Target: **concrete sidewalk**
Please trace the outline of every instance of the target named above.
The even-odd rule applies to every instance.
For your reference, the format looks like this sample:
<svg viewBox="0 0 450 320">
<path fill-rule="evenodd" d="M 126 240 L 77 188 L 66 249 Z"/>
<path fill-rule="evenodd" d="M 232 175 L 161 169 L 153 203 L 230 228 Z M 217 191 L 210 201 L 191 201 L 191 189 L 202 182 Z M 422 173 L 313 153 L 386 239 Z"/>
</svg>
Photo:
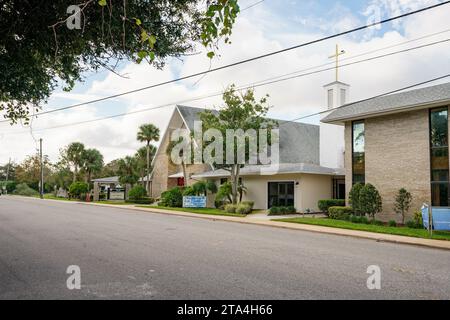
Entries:
<svg viewBox="0 0 450 320">
<path fill-rule="evenodd" d="M 335 235 L 374 240 L 380 242 L 387 242 L 411 245 L 450 250 L 450 241 L 427 239 L 410 237 L 353 230 L 335 228 L 311 225 L 307 225 L 274 221 L 268 220 L 267 215 L 252 215 L 246 218 L 210 215 L 184 212 L 174 211 L 157 208 L 144 208 L 133 205 L 116 205 L 96 203 L 76 202 L 66 202 L 68 203 L 126 209 L 136 211 L 151 213 L 163 214 L 211 220 L 216 221 L 222 221 L 246 224 L 258 225 L 262 226 L 305 231 Z M 43 200 L 25 197 L 27 199 L 33 199 L 37 201 L 52 201 L 61 202 L 58 200 L 53 200 L 47 199 Z M 275 219 L 278 217 L 269 217 Z"/>
</svg>

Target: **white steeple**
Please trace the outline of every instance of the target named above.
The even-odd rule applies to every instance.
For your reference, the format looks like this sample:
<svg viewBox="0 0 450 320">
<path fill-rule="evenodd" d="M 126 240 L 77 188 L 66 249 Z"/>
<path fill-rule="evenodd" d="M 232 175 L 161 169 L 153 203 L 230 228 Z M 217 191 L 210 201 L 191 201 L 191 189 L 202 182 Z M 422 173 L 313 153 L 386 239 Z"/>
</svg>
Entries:
<svg viewBox="0 0 450 320">
<path fill-rule="evenodd" d="M 320 165 L 326 167 L 340 169 L 344 168 L 345 135 L 345 129 L 343 126 L 321 123 L 320 124 Z M 322 119 L 329 115 L 333 110 L 349 102 L 350 92 L 350 85 L 344 83 L 339 81 L 335 81 L 325 86 L 327 108 L 330 112 L 323 113 L 321 119 Z"/>
</svg>

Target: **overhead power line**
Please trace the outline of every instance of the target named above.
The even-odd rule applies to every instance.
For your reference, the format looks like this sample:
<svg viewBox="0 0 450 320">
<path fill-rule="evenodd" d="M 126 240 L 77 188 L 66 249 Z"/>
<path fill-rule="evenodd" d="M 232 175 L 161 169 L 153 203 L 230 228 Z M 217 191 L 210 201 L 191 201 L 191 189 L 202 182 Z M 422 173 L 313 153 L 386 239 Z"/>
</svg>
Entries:
<svg viewBox="0 0 450 320">
<path fill-rule="evenodd" d="M 136 114 L 164 108 L 180 104 L 201 100 L 218 96 L 221 96 L 224 92 L 220 91 L 211 94 L 205 95 L 170 103 L 124 113 L 88 120 L 81 121 L 44 128 L 39 129 L 34 129 L 34 132 L 56 129 L 90 123 Z M 282 78 L 279 76 L 254 83 L 239 86 L 237 89 L 241 90 L 259 87 L 277 83 L 324 72 L 334 69 L 336 67 L 330 67 L 310 72 Z M 375 60 L 423 48 L 447 42 L 450 42 L 450 38 L 448 39 L 442 40 L 418 46 L 397 51 L 348 63 L 340 65 L 340 67 L 346 67 L 357 64 Z M 330 111 L 329 110 L 313 114 L 305 117 L 307 118 Z M 24 131 L 22 132 L 15 132 L 9 134 L 16 134 L 27 133 Z M 2 134 L 8 134 L 7 132 Z"/>
<path fill-rule="evenodd" d="M 363 102 L 381 97 L 401 92 L 406 90 L 411 89 L 434 82 L 450 77 L 450 73 L 445 75 L 441 76 L 428 80 L 401 88 L 387 92 L 368 98 L 357 101 L 338 107 L 315 113 L 293 119 L 292 120 L 284 121 L 280 126 L 286 123 L 294 122 L 321 115 L 333 111 L 344 108 Z"/>
<path fill-rule="evenodd" d="M 287 48 L 270 52 L 265 54 L 242 60 L 233 63 L 199 72 L 185 76 L 140 88 L 117 94 L 73 105 L 50 110 L 39 113 L 39 115 L 47 114 L 61 111 L 83 106 L 100 102 L 143 91 L 170 84 L 204 75 L 210 73 L 251 62 L 290 51 L 322 42 L 376 26 L 427 11 L 449 4 L 450 0 L 436 4 L 393 17 L 369 24 L 345 31 L 311 41 L 292 46 Z M 10 121 L 7 119 L 5 120 L 1 120 L 0 123 Z"/>
</svg>

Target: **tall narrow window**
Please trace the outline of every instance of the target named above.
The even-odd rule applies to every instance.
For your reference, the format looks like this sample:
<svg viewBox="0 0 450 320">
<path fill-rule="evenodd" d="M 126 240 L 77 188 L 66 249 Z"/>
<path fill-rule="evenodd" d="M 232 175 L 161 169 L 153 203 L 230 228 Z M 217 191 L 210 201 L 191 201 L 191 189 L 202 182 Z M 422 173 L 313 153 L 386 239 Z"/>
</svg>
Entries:
<svg viewBox="0 0 450 320">
<path fill-rule="evenodd" d="M 352 138 L 353 142 L 352 153 L 352 168 L 353 184 L 360 183 L 365 183 L 365 124 L 362 120 L 357 122 L 353 122 L 352 127 Z"/>
<path fill-rule="evenodd" d="M 334 101 L 333 96 L 334 94 L 332 89 L 329 89 L 328 92 L 328 108 L 330 109 L 334 107 Z"/>
<path fill-rule="evenodd" d="M 341 106 L 346 104 L 346 89 L 341 89 L 341 99 L 340 104 Z"/>
<path fill-rule="evenodd" d="M 431 184 L 432 206 L 440 206 L 445 207 L 449 206 L 449 158 L 448 135 L 448 108 L 441 108 L 439 109 L 432 109 L 430 112 L 430 136 L 431 158 Z"/>
</svg>

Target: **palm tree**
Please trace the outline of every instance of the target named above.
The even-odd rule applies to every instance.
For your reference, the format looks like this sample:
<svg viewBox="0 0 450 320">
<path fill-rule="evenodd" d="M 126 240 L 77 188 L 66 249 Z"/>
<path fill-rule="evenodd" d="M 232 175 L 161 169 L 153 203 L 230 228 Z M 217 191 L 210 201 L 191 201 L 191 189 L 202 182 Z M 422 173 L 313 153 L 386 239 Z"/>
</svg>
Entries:
<svg viewBox="0 0 450 320">
<path fill-rule="evenodd" d="M 139 180 L 139 177 L 137 173 L 137 162 L 135 158 L 130 156 L 128 156 L 118 161 L 118 168 L 119 180 L 120 184 L 124 185 L 128 184 L 133 185 Z"/>
<path fill-rule="evenodd" d="M 138 169 L 140 174 L 141 182 L 145 188 L 146 184 L 144 180 L 145 175 L 146 177 L 146 172 L 151 172 L 151 167 L 150 170 L 146 170 L 146 166 L 147 162 L 146 160 L 147 154 L 147 147 L 143 147 L 139 149 L 135 155 L 135 157 L 137 161 Z M 150 146 L 150 157 L 151 161 L 149 162 L 152 162 L 157 150 L 157 149 L 153 144 L 151 145 Z"/>
<path fill-rule="evenodd" d="M 147 179 L 146 184 L 146 189 L 148 194 L 150 195 L 150 183 L 149 179 L 150 171 L 150 146 L 152 141 L 156 141 L 155 142 L 159 141 L 160 137 L 160 132 L 159 128 L 158 128 L 152 124 L 145 124 L 141 126 L 140 126 L 139 130 L 137 134 L 137 140 L 141 142 L 146 142 L 147 153 L 146 158 Z"/>
<path fill-rule="evenodd" d="M 88 149 L 84 151 L 83 156 L 83 168 L 87 174 L 86 177 L 87 181 L 85 182 L 89 183 L 91 182 L 91 178 L 93 173 L 97 173 L 101 171 L 103 167 L 104 164 L 103 159 L 103 155 L 96 149 Z"/>
<path fill-rule="evenodd" d="M 83 162 L 83 154 L 85 149 L 84 144 L 77 142 L 75 142 L 70 144 L 67 148 L 66 153 L 66 158 L 69 162 L 74 167 L 73 182 L 76 182 L 78 173 L 78 169 L 82 166 Z"/>
</svg>

